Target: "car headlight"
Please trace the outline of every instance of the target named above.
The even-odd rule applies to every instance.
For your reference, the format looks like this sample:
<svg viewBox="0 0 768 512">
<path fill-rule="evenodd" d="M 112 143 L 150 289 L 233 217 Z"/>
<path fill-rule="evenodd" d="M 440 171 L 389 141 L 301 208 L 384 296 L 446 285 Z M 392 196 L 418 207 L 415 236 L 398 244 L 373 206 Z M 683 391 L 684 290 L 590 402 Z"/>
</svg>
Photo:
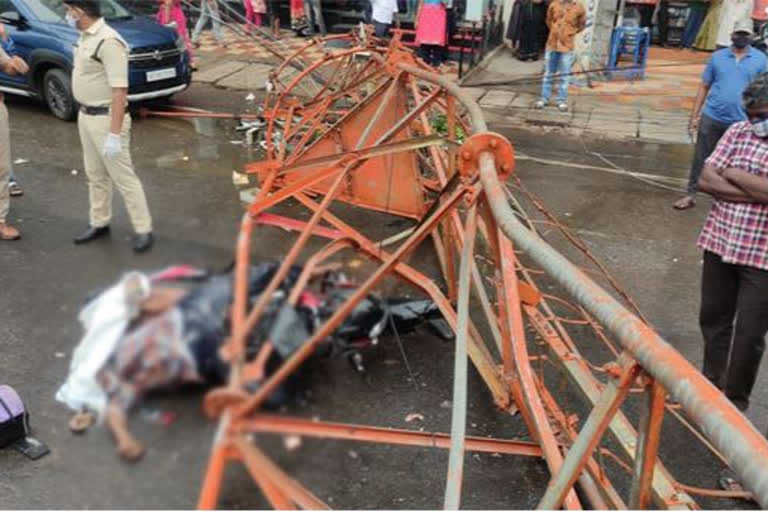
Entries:
<svg viewBox="0 0 768 512">
<path fill-rule="evenodd" d="M 182 51 L 182 52 L 186 50 L 186 45 L 183 37 L 182 36 L 178 36 L 176 40 L 176 46 L 178 50 Z"/>
</svg>

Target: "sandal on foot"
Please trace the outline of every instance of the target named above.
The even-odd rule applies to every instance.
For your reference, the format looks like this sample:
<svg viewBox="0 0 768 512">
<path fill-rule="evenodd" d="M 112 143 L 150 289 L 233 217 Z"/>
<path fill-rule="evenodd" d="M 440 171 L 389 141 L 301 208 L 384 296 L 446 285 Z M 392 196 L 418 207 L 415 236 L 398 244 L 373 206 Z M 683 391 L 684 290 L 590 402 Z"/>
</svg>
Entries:
<svg viewBox="0 0 768 512">
<path fill-rule="evenodd" d="M 685 196 L 674 203 L 673 208 L 677 210 L 685 210 L 694 207 L 696 203 L 695 199 L 691 196 Z"/>
<path fill-rule="evenodd" d="M 22 188 L 17 182 L 13 181 L 10 181 L 8 187 L 9 191 L 9 195 L 12 197 L 18 197 L 23 195 L 24 193 Z"/>
<path fill-rule="evenodd" d="M 79 434 L 84 432 L 95 423 L 95 415 L 91 412 L 86 411 L 82 411 L 75 414 L 71 419 L 69 423 L 69 427 L 72 432 Z"/>
<path fill-rule="evenodd" d="M 15 228 L 6 223 L 0 223 L 0 240 L 8 241 L 17 240 L 21 238 L 20 232 Z"/>
</svg>

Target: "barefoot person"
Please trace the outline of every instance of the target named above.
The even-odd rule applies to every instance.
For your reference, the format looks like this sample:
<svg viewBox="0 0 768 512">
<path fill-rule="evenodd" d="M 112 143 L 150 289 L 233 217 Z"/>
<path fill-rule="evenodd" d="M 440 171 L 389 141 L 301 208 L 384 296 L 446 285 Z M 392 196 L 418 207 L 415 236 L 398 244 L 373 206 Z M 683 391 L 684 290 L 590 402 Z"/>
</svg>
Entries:
<svg viewBox="0 0 768 512">
<path fill-rule="evenodd" d="M 674 209 L 683 210 L 693 207 L 700 177 L 704 163 L 730 125 L 736 122 L 746 120 L 746 114 L 742 105 L 742 94 L 746 87 L 758 74 L 768 70 L 768 61 L 764 54 L 750 45 L 750 41 L 753 35 L 752 21 L 735 23 L 731 46 L 717 51 L 711 57 L 704 71 L 689 125 L 689 131 L 696 134 L 696 143 L 694 157 L 690 172 L 686 195 L 674 204 Z"/>
<path fill-rule="evenodd" d="M 0 240 L 17 240 L 22 236 L 17 229 L 7 223 L 6 219 L 9 211 L 10 195 L 9 188 L 11 169 L 10 142 L 10 132 L 8 120 L 8 113 L 3 100 L 3 94 L 0 92 Z M 9 75 L 26 74 L 28 70 L 27 64 L 18 56 L 11 57 L 0 46 L 0 70 Z"/>
</svg>

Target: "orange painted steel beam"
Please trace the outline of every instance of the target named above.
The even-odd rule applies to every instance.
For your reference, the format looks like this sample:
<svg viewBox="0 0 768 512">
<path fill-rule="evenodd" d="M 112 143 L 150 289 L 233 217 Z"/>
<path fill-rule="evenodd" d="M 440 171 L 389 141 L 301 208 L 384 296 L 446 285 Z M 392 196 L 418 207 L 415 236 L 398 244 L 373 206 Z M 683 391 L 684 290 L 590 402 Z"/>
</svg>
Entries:
<svg viewBox="0 0 768 512">
<path fill-rule="evenodd" d="M 251 474 L 258 473 L 262 475 L 283 494 L 305 510 L 330 510 L 328 506 L 296 481 L 287 475 L 273 462 L 252 442 L 242 437 L 237 437 L 233 442 L 236 446 Z"/>
<path fill-rule="evenodd" d="M 665 408 L 665 402 L 666 394 L 663 388 L 652 378 L 646 387 L 647 399 L 646 407 L 641 418 L 641 425 L 639 429 L 638 447 L 635 456 L 635 465 L 632 486 L 630 492 L 630 506 L 634 509 L 645 509 L 650 502 L 652 491 L 652 483 L 660 441 L 661 429 Z"/>
<path fill-rule="evenodd" d="M 237 431 L 242 433 L 249 432 L 256 432 L 280 434 L 292 434 L 310 437 L 422 447 L 448 448 L 450 438 L 448 434 L 350 424 L 307 420 L 299 418 L 261 414 L 256 414 L 238 423 Z M 542 457 L 541 448 L 535 443 L 523 441 L 467 436 L 466 447 L 470 451 L 534 457 Z"/>
<path fill-rule="evenodd" d="M 314 350 L 318 343 L 332 333 L 335 328 L 341 323 L 357 304 L 396 264 L 405 252 L 422 241 L 428 234 L 435 223 L 440 221 L 466 194 L 466 189 L 459 188 L 434 212 L 430 219 L 423 223 L 404 244 L 387 259 L 352 295 L 329 319 L 323 326 L 316 330 L 309 340 L 288 359 L 244 404 L 236 409 L 235 415 L 239 418 L 252 413 L 274 390 L 274 389 L 300 366 Z M 321 209 L 315 215 L 322 212 L 325 208 L 321 203 Z M 267 296 L 266 290 L 261 296 Z"/>
</svg>

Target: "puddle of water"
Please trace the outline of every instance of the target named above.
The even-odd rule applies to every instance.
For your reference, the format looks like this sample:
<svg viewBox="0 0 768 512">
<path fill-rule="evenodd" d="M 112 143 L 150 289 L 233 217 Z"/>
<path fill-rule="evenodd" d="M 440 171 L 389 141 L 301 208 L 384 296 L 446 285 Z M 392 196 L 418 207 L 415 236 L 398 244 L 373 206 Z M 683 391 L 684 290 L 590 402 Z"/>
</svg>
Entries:
<svg viewBox="0 0 768 512">
<path fill-rule="evenodd" d="M 237 121 L 229 119 L 189 118 L 165 119 L 161 122 L 144 125 L 151 131 L 172 131 L 173 137 L 164 137 L 156 142 L 163 143 L 155 153 L 154 162 L 158 167 L 181 169 L 191 171 L 201 171 L 230 176 L 232 171 L 243 172 L 246 163 L 263 159 L 263 151 L 254 145 L 253 147 L 246 146 L 244 132 L 236 132 Z M 232 143 L 239 140 L 239 144 Z"/>
<path fill-rule="evenodd" d="M 208 118 L 192 118 L 192 123 L 196 132 L 201 135 L 211 137 L 216 137 L 218 132 L 220 132 L 222 127 L 221 124 L 222 124 L 221 120 Z"/>
</svg>

